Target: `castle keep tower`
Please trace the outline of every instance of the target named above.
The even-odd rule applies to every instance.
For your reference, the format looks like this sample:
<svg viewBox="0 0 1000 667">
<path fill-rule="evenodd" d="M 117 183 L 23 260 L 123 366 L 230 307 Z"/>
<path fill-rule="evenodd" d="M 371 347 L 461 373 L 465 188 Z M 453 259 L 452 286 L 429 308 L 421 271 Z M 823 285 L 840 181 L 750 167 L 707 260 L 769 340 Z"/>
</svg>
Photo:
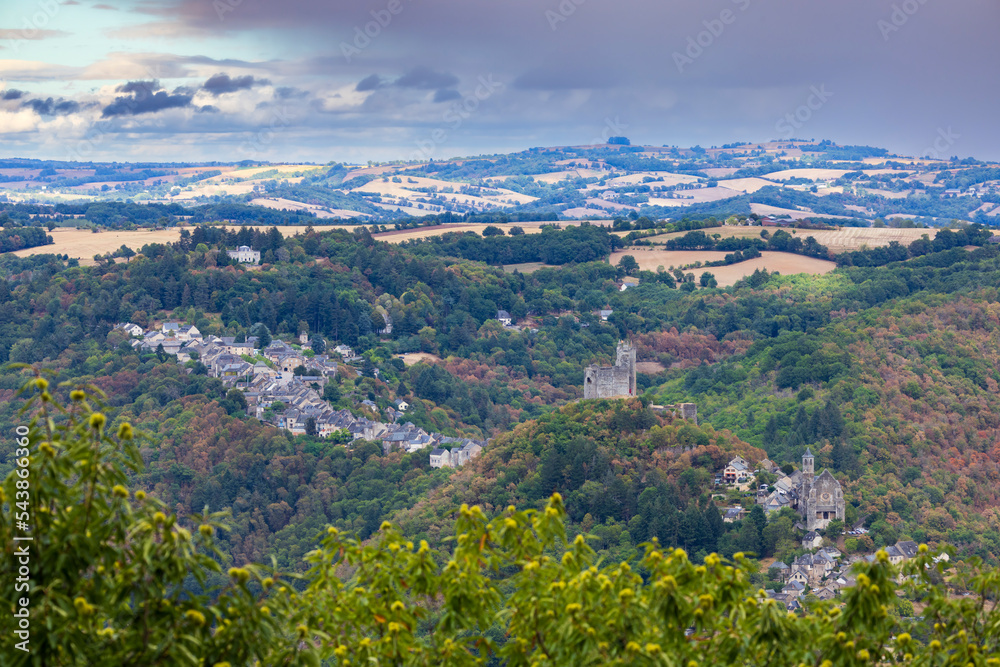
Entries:
<svg viewBox="0 0 1000 667">
<path fill-rule="evenodd" d="M 636 350 L 629 342 L 621 341 L 617 345 L 615 366 L 605 367 L 593 365 L 586 367 L 584 383 L 584 399 L 629 397 L 636 395 Z"/>
</svg>

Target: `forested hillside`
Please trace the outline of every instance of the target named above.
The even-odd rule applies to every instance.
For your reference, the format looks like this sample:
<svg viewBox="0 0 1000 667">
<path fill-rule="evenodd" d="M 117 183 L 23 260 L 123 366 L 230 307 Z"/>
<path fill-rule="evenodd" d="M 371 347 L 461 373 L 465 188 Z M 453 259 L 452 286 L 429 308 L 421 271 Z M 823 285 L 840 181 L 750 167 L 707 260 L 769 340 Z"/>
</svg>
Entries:
<svg viewBox="0 0 1000 667">
<path fill-rule="evenodd" d="M 713 474 L 736 455 L 757 463 L 766 453 L 725 432 L 656 413 L 637 399 L 618 401 L 582 401 L 522 425 L 496 439 L 483 455 L 429 494 L 428 501 L 393 516 L 405 532 L 435 542 L 451 532 L 455 503 L 479 504 L 488 514 L 501 512 L 506 506 L 539 507 L 555 492 L 564 498 L 571 533 L 592 534 L 591 546 L 612 558 L 633 559 L 640 544 L 656 539 L 663 545 L 681 547 L 700 558 L 717 551 L 728 556 L 740 551 L 772 556 L 777 550 L 794 551 L 794 521 L 777 521 L 765 528 L 763 511 L 735 524 L 724 523 L 719 509 L 711 499 Z"/>
<path fill-rule="evenodd" d="M 566 498 L 571 530 L 591 531 L 601 551 L 624 557 L 651 536 L 698 553 L 750 551 L 787 556 L 795 551 L 793 519 L 777 517 L 769 524 L 719 524 L 719 504 L 749 501 L 737 495 L 711 499 L 712 477 L 732 455 L 796 464 L 808 445 L 845 486 L 848 524 L 867 524 L 873 547 L 904 538 L 957 543 L 963 552 L 1000 557 L 1000 498 L 996 497 L 998 427 L 997 414 L 1000 252 L 992 245 L 969 251 L 948 239 L 885 266 L 845 267 L 823 277 L 781 277 L 760 271 L 730 288 L 682 291 L 668 272 L 638 272 L 639 286 L 621 292 L 623 269 L 599 260 L 618 238 L 592 226 L 470 243 L 464 237 L 402 248 L 378 242 L 365 229 L 297 235 L 197 226 L 175 245 L 150 245 L 129 261 L 82 268 L 53 256 L 0 256 L 0 359 L 51 368 L 57 380 L 94 384 L 108 393 L 116 414 L 151 436 L 141 447 L 147 469 L 134 480 L 181 512 L 231 510 L 234 529 L 219 541 L 232 559 L 259 560 L 273 554 L 287 567 L 299 565 L 316 532 L 328 523 L 366 538 L 389 516 L 432 541 L 450 531 L 447 516 L 456 503 L 478 503 L 494 513 L 510 503 L 531 506 L 558 490 Z M 247 417 L 245 400 L 197 364 L 134 349 L 115 323 L 129 321 L 150 327 L 169 319 L 191 322 L 208 335 L 246 336 L 257 325 L 288 341 L 301 332 L 353 346 L 363 360 L 345 366 L 325 395 L 334 407 L 368 415 L 365 399 L 381 410 L 400 397 L 413 405 L 405 418 L 435 433 L 495 439 L 473 466 L 459 471 L 430 469 L 427 451 L 406 455 L 360 441 L 348 447 L 310 436 L 294 436 Z M 697 402 L 701 426 L 673 423 L 637 404 L 565 404 L 580 397 L 584 365 L 610 361 L 619 338 L 632 338 L 642 361 L 658 362 L 638 377 L 644 403 Z M 448 251 L 492 262 L 495 249 L 534 253 L 540 246 L 563 253 L 563 266 L 523 274 L 448 255 Z M 0 374 L 3 424 L 16 424 L 18 370 Z M 258 271 L 231 264 L 223 251 L 244 243 L 263 250 L 266 262 Z M 503 327 L 495 318 L 498 309 L 509 311 L 519 327 Z M 399 354 L 424 352 L 424 361 L 407 367 Z M 12 468 L 6 442 L 0 468 Z M 611 309 L 606 323 L 596 312 Z"/>
</svg>

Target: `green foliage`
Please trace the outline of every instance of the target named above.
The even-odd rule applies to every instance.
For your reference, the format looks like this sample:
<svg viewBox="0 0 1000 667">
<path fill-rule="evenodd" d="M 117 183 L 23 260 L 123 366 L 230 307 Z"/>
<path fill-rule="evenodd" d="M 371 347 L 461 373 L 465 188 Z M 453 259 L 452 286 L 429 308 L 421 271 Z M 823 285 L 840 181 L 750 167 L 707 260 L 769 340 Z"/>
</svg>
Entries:
<svg viewBox="0 0 1000 667">
<path fill-rule="evenodd" d="M 99 391 L 74 389 L 69 407 L 56 404 L 45 380 L 37 379 L 24 389 L 36 392 L 27 407 L 32 415 L 24 444 L 28 478 L 11 472 L 3 484 L 4 511 L 0 515 L 0 539 L 4 545 L 0 573 L 5 614 L 21 608 L 25 598 L 31 624 L 26 637 L 5 630 L 0 639 L 0 651 L 9 665 L 108 665 L 141 664 L 199 665 L 226 661 L 239 665 L 257 659 L 273 665 L 293 660 L 299 650 L 282 636 L 284 628 L 259 599 L 264 570 L 253 565 L 231 571 L 231 581 L 225 581 L 212 535 L 225 527 L 219 514 L 195 515 L 184 521 L 169 513 L 162 502 L 142 492 L 132 493 L 127 489 L 130 474 L 141 468 L 141 458 L 131 426 L 123 421 L 116 430 L 98 409 L 103 401 Z M 19 557 L 15 557 L 15 546 L 29 546 L 27 586 L 15 588 Z M 15 527 L 14 517 L 27 513 L 32 542 L 14 542 L 14 537 L 29 532 Z M 14 646 L 26 640 L 27 652 Z M 205 593 L 217 585 L 211 598 Z"/>
</svg>

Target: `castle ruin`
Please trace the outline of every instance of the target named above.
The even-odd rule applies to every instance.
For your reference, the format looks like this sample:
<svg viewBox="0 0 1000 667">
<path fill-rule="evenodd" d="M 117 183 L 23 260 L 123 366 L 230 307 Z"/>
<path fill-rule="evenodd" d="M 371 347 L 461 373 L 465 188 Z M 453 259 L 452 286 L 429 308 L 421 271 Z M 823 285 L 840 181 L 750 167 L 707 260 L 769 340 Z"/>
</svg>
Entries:
<svg viewBox="0 0 1000 667">
<path fill-rule="evenodd" d="M 616 361 L 614 366 L 606 367 L 591 365 L 585 368 L 584 391 L 584 399 L 593 399 L 628 397 L 636 395 L 636 350 L 631 344 L 625 341 L 619 341 L 617 348 Z"/>
</svg>

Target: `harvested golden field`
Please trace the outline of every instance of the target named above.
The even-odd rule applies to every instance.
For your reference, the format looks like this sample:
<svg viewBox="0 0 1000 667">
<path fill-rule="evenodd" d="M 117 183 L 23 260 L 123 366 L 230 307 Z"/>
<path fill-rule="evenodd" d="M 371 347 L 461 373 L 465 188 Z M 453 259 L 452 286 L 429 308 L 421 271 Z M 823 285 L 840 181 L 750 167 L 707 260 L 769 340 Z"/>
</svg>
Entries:
<svg viewBox="0 0 1000 667">
<path fill-rule="evenodd" d="M 79 259 L 81 264 L 88 266 L 94 264 L 93 255 L 113 252 L 123 245 L 137 251 L 145 245 L 153 243 L 174 243 L 179 239 L 181 227 L 162 230 L 138 230 L 106 231 L 96 234 L 87 230 L 71 228 L 58 228 L 49 233 L 53 238 L 54 244 L 16 251 L 16 255 L 23 257 L 38 254 L 66 254 L 70 257 Z M 283 235 L 289 236 L 305 232 L 306 226 L 285 226 L 279 228 Z M 354 229 L 353 226 L 314 225 L 314 229 L 321 231 L 332 229 Z M 253 226 L 258 229 L 269 229 L 264 226 Z"/>
<path fill-rule="evenodd" d="M 825 274 L 837 267 L 834 262 L 789 253 L 773 252 L 764 252 L 761 257 L 728 266 L 722 266 L 685 269 L 685 273 L 694 273 L 696 278 L 706 271 L 714 275 L 720 286 L 728 286 L 762 268 L 772 272 L 777 271 L 784 275 L 803 273 L 814 275 Z M 718 251 L 686 251 L 642 250 L 633 248 L 614 252 L 611 257 L 611 265 L 617 265 L 623 255 L 633 255 L 642 270 L 656 271 L 659 266 L 669 269 L 670 266 L 679 267 L 700 262 L 721 261 L 727 253 Z"/>
<path fill-rule="evenodd" d="M 872 247 L 879 247 L 888 246 L 892 241 L 896 241 L 905 247 L 925 234 L 932 238 L 937 234 L 934 229 L 863 228 L 846 227 L 839 230 L 795 230 L 802 239 L 812 235 L 817 241 L 835 253 L 857 250 L 863 246 Z"/>
<path fill-rule="evenodd" d="M 57 228 L 48 234 L 54 239 L 54 244 L 16 251 L 15 254 L 22 257 L 38 254 L 67 254 L 72 258 L 79 258 L 81 265 L 94 265 L 93 255 L 115 251 L 123 245 L 137 251 L 144 245 L 155 243 L 172 243 L 178 240 L 181 228 L 153 231 L 149 230 L 127 231 L 107 231 L 95 234 L 89 231 L 72 228 Z"/>
<path fill-rule="evenodd" d="M 817 216 L 812 210 L 807 208 L 801 210 L 785 208 L 758 203 L 750 203 L 751 213 L 755 213 L 761 216 L 787 216 L 792 219 L 802 219 Z M 839 216 L 824 215 L 821 217 L 831 218 L 835 218 Z"/>
<path fill-rule="evenodd" d="M 436 355 L 423 352 L 418 352 L 416 353 L 408 353 L 400 355 L 406 366 L 411 366 L 420 362 L 435 363 L 440 362 L 443 360 Z"/>
<path fill-rule="evenodd" d="M 28 256 L 38 254 L 66 254 L 70 257 L 79 259 L 82 265 L 94 265 L 93 255 L 116 251 L 123 245 L 137 251 L 143 246 L 152 243 L 173 243 L 179 239 L 181 227 L 162 230 L 144 230 L 106 231 L 96 234 L 89 231 L 72 228 L 57 228 L 50 233 L 55 244 L 20 250 L 15 253 L 20 256 Z M 433 237 L 449 232 L 474 232 L 480 235 L 488 225 L 484 223 L 457 223 L 378 233 L 373 235 L 376 239 L 392 243 L 398 243 L 411 239 Z M 496 225 L 507 231 L 513 226 L 519 226 L 528 234 L 540 233 L 542 226 L 552 222 L 522 222 L 515 225 Z M 279 231 L 286 237 L 304 233 L 309 226 L 298 225 L 278 226 Z M 359 226 L 347 225 L 316 224 L 311 227 L 318 232 L 336 229 L 355 230 Z M 611 225 L 609 220 L 591 221 L 594 225 Z M 561 221 L 559 226 L 566 227 L 579 224 L 571 221 Z M 242 226 L 226 224 L 226 229 L 237 230 Z M 269 226 L 247 225 L 255 229 L 266 230 Z M 619 237 L 626 232 L 618 232 Z"/>
<path fill-rule="evenodd" d="M 867 228 L 844 227 L 838 230 L 784 229 L 797 237 L 804 239 L 810 236 L 835 253 L 860 249 L 862 246 L 875 247 L 887 246 L 894 240 L 903 245 L 908 245 L 925 234 L 933 238 L 937 231 L 933 229 Z M 772 235 L 777 229 L 772 227 L 764 228 L 757 226 L 748 227 L 725 226 L 702 229 L 708 235 L 720 234 L 722 237 L 759 238 L 762 230 L 767 229 Z M 654 243 L 662 243 L 669 239 L 681 237 L 688 232 L 677 232 L 655 236 L 648 239 Z"/>
<path fill-rule="evenodd" d="M 427 227 L 423 227 L 411 229 L 389 231 L 373 235 L 376 239 L 392 243 L 399 243 L 406 240 L 432 237 L 451 232 L 467 232 L 471 231 L 480 234 L 490 224 L 484 223 L 451 223 Z M 506 232 L 513 226 L 521 227 L 526 234 L 540 233 L 542 226 L 554 224 L 553 222 L 517 222 L 517 223 L 493 225 L 501 228 Z M 558 224 L 563 228 L 579 224 L 573 221 L 559 221 Z M 590 221 L 593 225 L 610 225 L 610 221 L 606 220 Z"/>
<path fill-rule="evenodd" d="M 749 178 L 744 178 L 720 180 L 719 185 L 726 188 L 737 191 L 744 192 L 748 194 L 756 192 L 764 187 L 779 185 L 772 181 L 761 178 L 751 177 Z"/>
</svg>

